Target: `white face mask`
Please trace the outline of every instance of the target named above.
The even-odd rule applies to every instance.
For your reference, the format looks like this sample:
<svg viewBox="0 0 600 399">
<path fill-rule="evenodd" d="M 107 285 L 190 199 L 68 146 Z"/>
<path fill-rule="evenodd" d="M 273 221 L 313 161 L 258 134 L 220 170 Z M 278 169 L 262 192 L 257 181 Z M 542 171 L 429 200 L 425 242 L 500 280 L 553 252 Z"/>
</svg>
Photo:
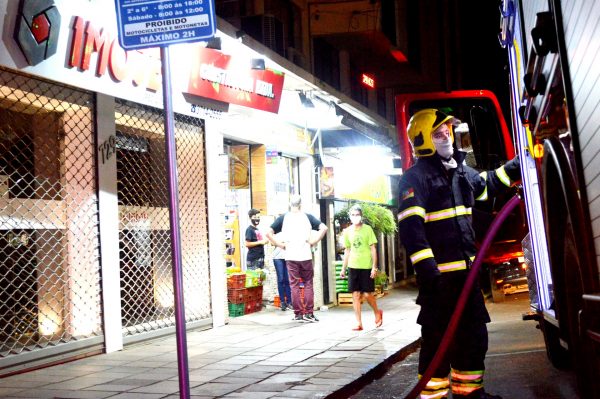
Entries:
<svg viewBox="0 0 600 399">
<path fill-rule="evenodd" d="M 445 159 L 449 159 L 453 154 L 454 150 L 452 141 L 449 138 L 444 140 L 439 140 L 433 139 L 433 142 L 437 152 L 441 157 Z"/>
<path fill-rule="evenodd" d="M 360 216 L 350 216 L 350 221 L 351 221 L 353 225 L 357 225 L 361 223 L 362 219 L 362 217 Z"/>
</svg>

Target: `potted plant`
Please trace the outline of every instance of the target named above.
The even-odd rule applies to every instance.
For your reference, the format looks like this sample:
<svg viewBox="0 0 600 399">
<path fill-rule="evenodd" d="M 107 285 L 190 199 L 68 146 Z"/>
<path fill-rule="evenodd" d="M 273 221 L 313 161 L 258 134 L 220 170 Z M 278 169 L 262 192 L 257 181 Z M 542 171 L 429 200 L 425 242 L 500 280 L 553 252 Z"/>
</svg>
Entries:
<svg viewBox="0 0 600 399">
<path fill-rule="evenodd" d="M 378 271 L 376 276 L 375 277 L 374 282 L 376 287 L 376 291 L 377 291 L 377 287 L 380 287 L 380 292 L 384 292 L 383 291 L 388 289 L 388 278 L 387 274 L 383 271 Z"/>
</svg>

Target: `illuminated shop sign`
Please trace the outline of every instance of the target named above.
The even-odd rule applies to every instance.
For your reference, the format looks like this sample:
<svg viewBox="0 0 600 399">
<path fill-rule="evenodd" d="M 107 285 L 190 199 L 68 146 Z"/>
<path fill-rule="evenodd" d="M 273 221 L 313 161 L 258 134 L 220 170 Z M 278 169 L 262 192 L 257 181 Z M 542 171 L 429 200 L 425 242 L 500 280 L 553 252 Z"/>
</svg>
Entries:
<svg viewBox="0 0 600 399">
<path fill-rule="evenodd" d="M 10 68 L 20 69 L 29 74 L 66 83 L 76 87 L 156 107 L 162 107 L 161 84 L 162 78 L 160 48 L 137 49 L 126 51 L 119 43 L 115 21 L 114 7 L 106 6 L 105 0 L 89 0 L 84 3 L 65 0 L 22 0 L 12 8 L 0 1 L 0 13 L 11 14 L 14 23 L 12 40 L 0 41 L 0 65 Z M 236 104 L 277 113 L 281 99 L 284 77 L 282 73 L 267 69 L 252 69 L 252 58 L 248 55 L 230 57 L 217 51 L 205 50 L 200 43 L 172 45 L 171 56 L 173 99 L 174 109 L 180 113 L 205 117 L 221 117 L 220 113 L 214 116 L 206 107 L 188 101 L 188 97 L 199 96 L 215 99 L 230 104 Z M 203 54 L 203 59 L 192 59 L 192 54 Z M 199 68 L 202 62 L 202 74 L 198 68 L 191 74 L 192 64 Z M 22 38 L 34 37 L 35 46 Z M 238 69 L 233 63 L 244 64 L 244 68 Z M 188 87 L 191 96 L 187 96 Z"/>
<path fill-rule="evenodd" d="M 14 37 L 25 57 L 30 65 L 36 65 L 55 54 L 58 42 L 61 17 L 52 0 L 21 0 L 19 10 Z"/>
<path fill-rule="evenodd" d="M 192 65 L 187 93 L 228 103 L 240 105 L 275 113 L 278 112 L 284 80 L 284 73 L 268 69 L 252 69 L 250 59 L 245 57 L 238 57 L 227 55 L 212 49 L 197 47 L 191 57 Z"/>
<path fill-rule="evenodd" d="M 363 147 L 348 147 L 338 153 L 335 157 L 326 155 L 322 162 L 328 166 L 321 168 L 320 179 L 321 197 L 353 200 L 383 204 L 392 204 L 393 199 L 390 177 L 384 173 L 392 164 L 391 158 L 371 146 Z M 360 162 L 356 162 L 357 159 L 370 159 L 368 169 Z"/>
<path fill-rule="evenodd" d="M 361 81 L 363 85 L 371 89 L 374 89 L 375 87 L 375 81 L 374 77 L 371 76 L 363 73 L 361 76 Z"/>
</svg>

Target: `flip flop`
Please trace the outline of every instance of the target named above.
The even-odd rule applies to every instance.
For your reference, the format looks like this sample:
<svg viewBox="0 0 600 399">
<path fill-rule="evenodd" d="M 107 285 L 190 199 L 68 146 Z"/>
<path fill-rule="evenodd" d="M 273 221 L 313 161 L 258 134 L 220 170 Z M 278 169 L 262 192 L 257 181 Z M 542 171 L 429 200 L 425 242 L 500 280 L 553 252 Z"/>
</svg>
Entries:
<svg viewBox="0 0 600 399">
<path fill-rule="evenodd" d="M 363 327 L 359 325 L 359 326 L 354 327 L 352 330 L 353 331 L 362 331 L 363 329 Z"/>
<path fill-rule="evenodd" d="M 379 310 L 379 317 L 376 317 L 375 322 L 375 324 L 376 328 L 381 327 L 381 326 L 383 322 L 383 311 L 381 310 Z"/>
</svg>

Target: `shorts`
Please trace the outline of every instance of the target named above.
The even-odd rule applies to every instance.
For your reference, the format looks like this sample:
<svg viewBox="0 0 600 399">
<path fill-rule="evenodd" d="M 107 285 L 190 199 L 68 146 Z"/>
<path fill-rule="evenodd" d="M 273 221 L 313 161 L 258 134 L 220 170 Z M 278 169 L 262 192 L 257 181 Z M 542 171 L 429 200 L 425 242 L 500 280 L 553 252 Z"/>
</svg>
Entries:
<svg viewBox="0 0 600 399">
<path fill-rule="evenodd" d="M 246 265 L 248 270 L 263 269 L 264 267 L 264 258 L 257 258 L 259 259 L 251 260 L 247 260 L 247 265 Z"/>
<path fill-rule="evenodd" d="M 348 276 L 348 283 L 349 291 L 352 292 L 359 291 L 365 293 L 371 293 L 375 291 L 374 279 L 370 277 L 371 271 L 373 269 L 362 269 L 348 268 L 349 273 Z"/>
</svg>

